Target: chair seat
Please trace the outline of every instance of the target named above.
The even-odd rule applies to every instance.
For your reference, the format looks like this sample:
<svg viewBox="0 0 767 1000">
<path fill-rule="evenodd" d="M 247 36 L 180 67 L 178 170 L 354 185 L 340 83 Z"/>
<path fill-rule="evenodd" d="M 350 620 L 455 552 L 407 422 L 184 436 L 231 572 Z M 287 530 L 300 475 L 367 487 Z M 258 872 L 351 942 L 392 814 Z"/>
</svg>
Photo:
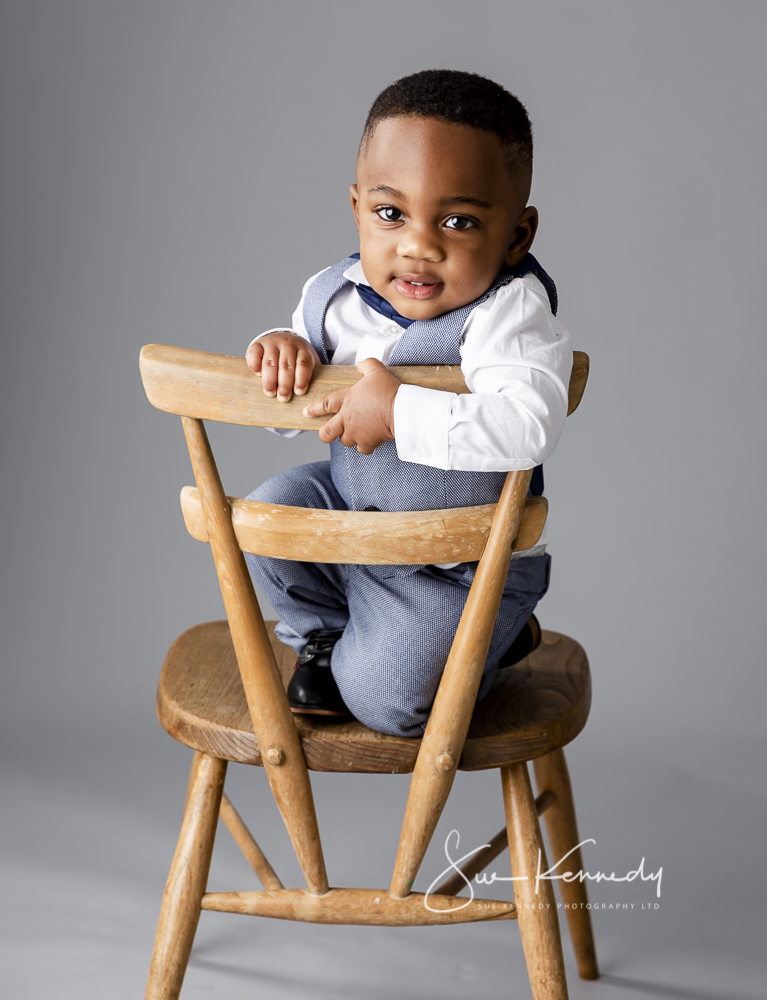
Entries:
<svg viewBox="0 0 767 1000">
<path fill-rule="evenodd" d="M 491 691 L 475 709 L 459 766 L 463 770 L 481 770 L 544 756 L 572 741 L 584 727 L 590 709 L 591 689 L 589 667 L 585 652 L 576 641 L 559 633 L 544 631 L 540 648 L 514 666 L 500 671 Z M 249 715 L 227 622 L 219 621 L 197 625 L 181 635 L 169 650 L 160 677 L 157 699 L 158 716 L 164 729 L 181 743 L 214 756 L 238 762 L 259 765 L 263 764 Z M 384 773 L 412 772 L 421 740 L 389 736 L 372 731 L 358 721 L 296 715 L 295 720 L 309 769 L 317 771 Z M 274 637 L 274 622 L 265 623 L 285 686 L 290 681 L 296 654 Z"/>
</svg>

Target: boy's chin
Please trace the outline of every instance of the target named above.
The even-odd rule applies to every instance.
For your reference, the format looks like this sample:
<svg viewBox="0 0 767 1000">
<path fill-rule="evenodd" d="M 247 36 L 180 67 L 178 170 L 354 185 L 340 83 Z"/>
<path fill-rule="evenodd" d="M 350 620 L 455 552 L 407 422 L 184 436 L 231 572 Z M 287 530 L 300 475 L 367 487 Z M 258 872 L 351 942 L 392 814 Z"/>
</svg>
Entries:
<svg viewBox="0 0 767 1000">
<path fill-rule="evenodd" d="M 392 303 L 400 314 L 407 319 L 414 321 L 424 321 L 434 319 L 450 311 L 455 307 L 442 303 L 438 300 L 423 304 L 414 308 L 411 302 L 406 304 L 408 305 Z"/>
<path fill-rule="evenodd" d="M 423 321 L 433 319 L 447 311 L 443 308 L 439 308 L 436 304 L 432 304 L 430 308 L 426 309 L 422 308 L 415 309 L 409 304 L 406 308 L 399 305 L 394 305 L 398 313 L 407 319 L 414 321 Z"/>
<path fill-rule="evenodd" d="M 398 313 L 409 320 L 429 320 L 449 311 L 450 307 L 444 304 L 442 294 L 431 299 L 423 301 L 416 301 L 393 290 L 388 294 L 384 296 Z"/>
</svg>

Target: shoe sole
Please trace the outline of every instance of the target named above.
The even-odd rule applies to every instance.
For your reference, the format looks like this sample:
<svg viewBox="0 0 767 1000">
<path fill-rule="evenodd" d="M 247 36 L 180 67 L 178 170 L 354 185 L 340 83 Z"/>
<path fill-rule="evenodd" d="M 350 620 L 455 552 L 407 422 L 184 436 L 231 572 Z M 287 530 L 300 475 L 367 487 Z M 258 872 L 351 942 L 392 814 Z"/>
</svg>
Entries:
<svg viewBox="0 0 767 1000">
<path fill-rule="evenodd" d="M 302 714 L 328 716 L 343 718 L 351 718 L 352 716 L 350 712 L 343 712 L 319 708 L 297 708 L 290 705 L 290 711 L 294 714 Z"/>
</svg>

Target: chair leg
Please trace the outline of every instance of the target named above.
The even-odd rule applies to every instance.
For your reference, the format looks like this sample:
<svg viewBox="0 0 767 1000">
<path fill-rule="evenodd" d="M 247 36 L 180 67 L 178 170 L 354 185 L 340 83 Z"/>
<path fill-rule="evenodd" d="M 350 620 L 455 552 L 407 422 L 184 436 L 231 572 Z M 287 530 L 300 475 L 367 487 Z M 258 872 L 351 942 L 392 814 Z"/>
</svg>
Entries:
<svg viewBox="0 0 767 1000">
<path fill-rule="evenodd" d="M 539 794 L 548 789 L 556 795 L 555 801 L 544 814 L 545 821 L 554 864 L 580 842 L 571 787 L 564 752 L 560 749 L 534 761 L 536 783 Z M 599 978 L 599 972 L 589 910 L 586 905 L 588 901 L 586 885 L 581 880 L 569 882 L 559 880 L 560 889 L 579 972 L 581 978 L 592 980 Z M 581 852 L 579 848 L 570 854 L 562 868 L 558 869 L 557 874 L 567 871 L 577 872 L 583 870 Z"/>
<path fill-rule="evenodd" d="M 176 1000 L 180 992 L 201 911 L 200 903 L 206 888 L 226 770 L 227 761 L 197 752 L 193 761 L 182 827 L 164 892 L 146 992 L 144 1000 Z"/>
<path fill-rule="evenodd" d="M 532 993 L 533 1000 L 567 1000 L 568 994 L 556 904 L 550 880 L 542 880 L 536 888 L 536 874 L 538 870 L 540 850 L 540 871 L 547 871 L 545 854 L 526 762 L 519 762 L 501 768 L 505 810 L 513 876 L 517 877 L 527 875 L 527 879 L 513 882 L 520 931 Z"/>
</svg>

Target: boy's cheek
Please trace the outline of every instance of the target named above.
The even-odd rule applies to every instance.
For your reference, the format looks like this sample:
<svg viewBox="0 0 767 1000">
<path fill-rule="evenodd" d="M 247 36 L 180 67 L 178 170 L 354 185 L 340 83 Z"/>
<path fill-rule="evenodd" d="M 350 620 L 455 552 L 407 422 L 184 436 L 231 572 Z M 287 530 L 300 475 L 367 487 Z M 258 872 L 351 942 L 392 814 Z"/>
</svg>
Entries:
<svg viewBox="0 0 767 1000">
<path fill-rule="evenodd" d="M 360 261 L 367 280 L 372 283 L 387 282 L 389 277 L 398 258 L 396 243 L 390 240 L 383 241 L 375 238 L 364 238 L 361 231 L 360 236 Z M 380 289 L 376 289 L 380 294 Z"/>
</svg>

